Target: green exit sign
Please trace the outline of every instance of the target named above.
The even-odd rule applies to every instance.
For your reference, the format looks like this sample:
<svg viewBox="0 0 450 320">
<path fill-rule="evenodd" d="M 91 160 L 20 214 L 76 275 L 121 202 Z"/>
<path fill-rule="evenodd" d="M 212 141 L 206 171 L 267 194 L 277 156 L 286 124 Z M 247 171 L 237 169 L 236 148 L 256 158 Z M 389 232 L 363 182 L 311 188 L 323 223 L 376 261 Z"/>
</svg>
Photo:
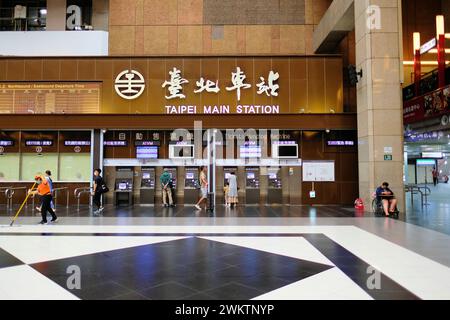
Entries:
<svg viewBox="0 0 450 320">
<path fill-rule="evenodd" d="M 392 161 L 392 155 L 384 155 L 384 161 Z"/>
</svg>

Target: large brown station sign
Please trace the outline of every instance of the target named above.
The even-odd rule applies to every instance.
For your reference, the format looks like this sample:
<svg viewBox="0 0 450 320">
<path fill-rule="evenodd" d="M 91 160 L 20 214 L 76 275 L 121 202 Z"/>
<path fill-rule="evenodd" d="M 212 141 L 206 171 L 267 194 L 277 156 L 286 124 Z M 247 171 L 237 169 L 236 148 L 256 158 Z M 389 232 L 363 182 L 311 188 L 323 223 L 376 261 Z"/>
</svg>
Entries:
<svg viewBox="0 0 450 320">
<path fill-rule="evenodd" d="M 44 64 L 58 68 L 58 72 L 52 71 L 53 78 L 42 81 L 28 81 L 26 76 L 20 81 L 14 81 L 14 77 L 7 82 L 0 82 L 0 113 L 6 114 L 41 113 L 72 114 L 95 113 L 122 114 L 291 114 L 308 113 L 340 113 L 343 109 L 342 61 L 341 57 L 251 57 L 245 58 L 215 57 L 211 58 L 117 58 L 77 59 L 60 59 L 56 64 Z M 63 68 L 70 65 L 72 73 L 67 73 Z"/>
</svg>

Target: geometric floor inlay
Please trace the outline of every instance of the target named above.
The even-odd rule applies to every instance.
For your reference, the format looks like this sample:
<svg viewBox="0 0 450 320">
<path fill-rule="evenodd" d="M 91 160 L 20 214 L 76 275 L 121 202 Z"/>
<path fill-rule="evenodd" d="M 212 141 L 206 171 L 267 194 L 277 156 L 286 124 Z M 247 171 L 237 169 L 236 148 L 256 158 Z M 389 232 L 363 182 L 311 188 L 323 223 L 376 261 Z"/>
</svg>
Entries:
<svg viewBox="0 0 450 320">
<path fill-rule="evenodd" d="M 327 265 L 280 255 L 244 247 L 194 237 L 103 252 L 33 264 L 30 266 L 75 295 L 82 299 L 173 299 L 202 300 L 221 299 L 228 300 L 237 299 L 248 300 L 279 288 L 320 273 L 334 267 Z M 68 266 L 77 265 L 81 271 L 81 289 L 67 289 Z"/>
</svg>

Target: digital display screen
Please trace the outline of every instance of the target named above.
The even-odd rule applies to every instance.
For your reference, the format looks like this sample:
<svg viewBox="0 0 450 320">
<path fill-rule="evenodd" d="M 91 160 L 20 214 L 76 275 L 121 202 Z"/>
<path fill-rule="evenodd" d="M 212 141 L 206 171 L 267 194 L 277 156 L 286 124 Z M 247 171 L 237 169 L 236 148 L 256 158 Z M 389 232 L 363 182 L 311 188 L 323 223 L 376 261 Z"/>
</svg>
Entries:
<svg viewBox="0 0 450 320">
<path fill-rule="evenodd" d="M 194 173 L 190 172 L 186 173 L 186 179 L 194 179 Z"/>
<path fill-rule="evenodd" d="M 120 191 L 121 190 L 126 190 L 127 188 L 127 183 L 119 183 L 118 187 Z"/>
<path fill-rule="evenodd" d="M 151 177 L 149 172 L 144 172 L 142 176 L 142 179 L 150 179 L 150 177 Z"/>
<path fill-rule="evenodd" d="M 104 141 L 104 145 L 107 146 L 113 146 L 111 147 L 120 146 L 127 146 L 127 141 Z"/>
<path fill-rule="evenodd" d="M 261 146 L 256 146 L 251 145 L 247 146 L 240 146 L 240 157 L 243 158 L 260 158 L 261 156 Z"/>
<path fill-rule="evenodd" d="M 281 157 L 288 157 L 297 158 L 298 156 L 298 150 L 297 146 L 293 145 L 279 145 L 278 148 L 278 156 Z"/>
<path fill-rule="evenodd" d="M 158 147 L 154 146 L 148 146 L 150 147 L 144 146 L 138 146 L 137 148 L 136 146 L 136 151 L 137 159 L 158 159 Z"/>
<path fill-rule="evenodd" d="M 14 141 L 10 140 L 0 140 L 0 146 L 12 146 L 14 145 Z"/>
<path fill-rule="evenodd" d="M 269 174 L 269 179 L 277 179 L 277 174 L 276 173 L 273 173 Z"/>
<path fill-rule="evenodd" d="M 330 146 L 354 146 L 355 142 L 353 141 L 327 141 L 327 145 Z"/>
<path fill-rule="evenodd" d="M 65 142 L 64 140 L 64 145 L 67 146 L 89 146 L 91 145 L 91 141 L 78 141 L 66 140 Z"/>
<path fill-rule="evenodd" d="M 280 145 L 294 145 L 298 143 L 295 141 L 274 141 L 273 144 Z"/>
<path fill-rule="evenodd" d="M 225 179 L 229 180 L 228 179 L 230 178 L 231 174 L 232 173 L 225 173 Z"/>
<path fill-rule="evenodd" d="M 435 166 L 436 163 L 435 160 L 431 159 L 417 159 L 416 161 L 416 165 L 419 166 Z"/>
<path fill-rule="evenodd" d="M 255 173 L 251 172 L 247 173 L 247 179 L 255 179 Z"/>
<path fill-rule="evenodd" d="M 298 158 L 298 145 L 289 143 L 290 144 L 272 144 L 272 157 L 275 158 L 284 158 L 288 159 L 290 158 L 294 159 Z"/>
<path fill-rule="evenodd" d="M 53 145 L 53 141 L 51 140 L 26 140 L 25 143 L 26 146 L 51 146 Z"/>
<path fill-rule="evenodd" d="M 160 142 L 158 141 L 135 141 L 135 146 L 159 146 L 160 144 Z"/>
<path fill-rule="evenodd" d="M 441 152 L 422 152 L 422 158 L 426 158 L 439 159 L 443 158 L 443 153 Z"/>
</svg>

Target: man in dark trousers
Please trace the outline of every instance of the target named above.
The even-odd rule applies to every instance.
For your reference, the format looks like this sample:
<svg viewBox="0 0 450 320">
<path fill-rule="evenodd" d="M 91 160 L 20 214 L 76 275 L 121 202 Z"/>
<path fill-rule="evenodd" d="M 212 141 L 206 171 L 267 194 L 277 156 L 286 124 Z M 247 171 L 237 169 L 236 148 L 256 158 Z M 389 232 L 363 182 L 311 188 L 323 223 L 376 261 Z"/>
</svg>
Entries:
<svg viewBox="0 0 450 320">
<path fill-rule="evenodd" d="M 97 208 L 94 212 L 94 214 L 98 214 L 104 210 L 104 209 L 101 205 L 101 199 L 103 191 L 103 187 L 104 183 L 103 179 L 101 176 L 101 169 L 95 169 L 94 172 L 94 181 L 92 194 L 93 196 L 93 203 L 96 207 Z"/>
<path fill-rule="evenodd" d="M 439 174 L 436 168 L 437 167 L 433 167 L 432 173 L 433 183 L 435 187 L 438 183 L 438 180 Z"/>
<path fill-rule="evenodd" d="M 38 186 L 36 191 L 30 191 L 31 194 L 38 194 L 41 198 L 42 205 L 41 210 L 42 221 L 38 224 L 47 224 L 47 212 L 50 212 L 52 218 L 51 222 L 56 222 L 58 218 L 57 217 L 51 206 L 52 198 L 51 192 L 50 185 L 46 177 L 42 175 L 35 176 L 35 181 Z"/>
</svg>

